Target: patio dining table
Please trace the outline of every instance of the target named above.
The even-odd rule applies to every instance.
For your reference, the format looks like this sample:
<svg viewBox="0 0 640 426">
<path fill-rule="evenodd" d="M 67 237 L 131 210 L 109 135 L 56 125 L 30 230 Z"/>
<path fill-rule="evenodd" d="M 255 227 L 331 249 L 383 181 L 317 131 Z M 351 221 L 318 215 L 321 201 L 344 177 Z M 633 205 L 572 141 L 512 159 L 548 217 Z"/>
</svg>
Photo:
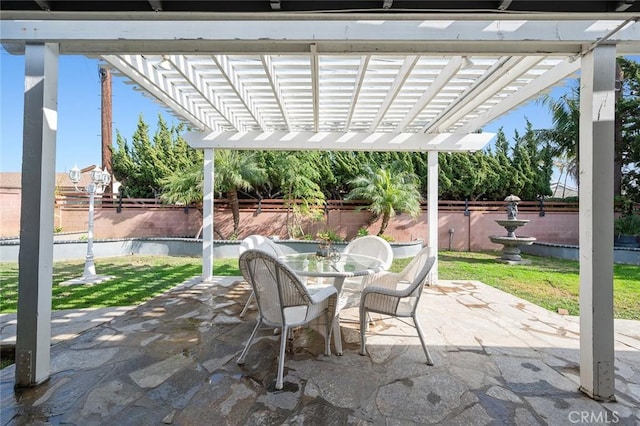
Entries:
<svg viewBox="0 0 640 426">
<path fill-rule="evenodd" d="M 307 278 L 306 283 L 310 291 L 326 285 L 332 285 L 338 290 L 339 300 L 333 327 L 336 355 L 342 355 L 342 346 L 339 321 L 339 312 L 345 301 L 345 296 L 342 291 L 345 279 L 352 277 L 361 277 L 374 274 L 383 270 L 383 264 L 382 260 L 369 256 L 350 253 L 335 253 L 331 256 L 324 257 L 318 256 L 314 253 L 296 253 L 282 256 L 278 258 L 301 277 Z M 313 282 L 307 279 L 312 277 L 318 279 Z"/>
</svg>

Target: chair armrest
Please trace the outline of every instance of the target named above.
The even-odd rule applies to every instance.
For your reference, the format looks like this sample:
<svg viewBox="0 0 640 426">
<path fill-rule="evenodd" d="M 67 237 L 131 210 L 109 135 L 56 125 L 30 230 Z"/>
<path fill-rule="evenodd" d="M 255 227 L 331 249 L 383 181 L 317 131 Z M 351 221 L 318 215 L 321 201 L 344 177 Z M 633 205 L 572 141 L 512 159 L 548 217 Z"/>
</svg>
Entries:
<svg viewBox="0 0 640 426">
<path fill-rule="evenodd" d="M 368 294 L 379 294 L 387 296 L 398 297 L 406 297 L 406 291 L 387 288 L 383 287 L 375 286 L 369 286 L 363 290 L 361 298 L 362 296 L 363 300 Z"/>
<path fill-rule="evenodd" d="M 319 289 L 311 294 L 309 294 L 310 299 L 313 304 L 317 304 L 320 303 L 332 295 L 337 295 L 337 289 L 332 286 L 326 286 L 328 287 L 323 287 Z"/>
<path fill-rule="evenodd" d="M 395 289 L 398 283 L 402 278 L 401 274 L 393 272 L 383 271 L 375 274 L 367 279 L 366 283 L 365 288 L 371 287 L 375 287 L 391 289 Z"/>
</svg>

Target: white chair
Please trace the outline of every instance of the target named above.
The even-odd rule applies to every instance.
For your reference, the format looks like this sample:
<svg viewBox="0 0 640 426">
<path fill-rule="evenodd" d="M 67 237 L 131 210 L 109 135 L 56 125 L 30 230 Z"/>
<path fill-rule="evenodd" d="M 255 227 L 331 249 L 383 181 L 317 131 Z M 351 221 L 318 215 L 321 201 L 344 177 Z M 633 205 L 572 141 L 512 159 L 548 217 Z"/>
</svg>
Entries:
<svg viewBox="0 0 640 426">
<path fill-rule="evenodd" d="M 251 235 L 242 240 L 239 249 L 239 255 L 250 249 L 255 249 L 263 251 L 278 257 L 284 254 L 278 245 L 268 238 L 261 235 Z M 240 318 L 244 317 L 254 298 L 254 292 L 252 291 L 243 308 L 240 314 Z M 247 276 L 243 278 L 248 282 Z"/>
<path fill-rule="evenodd" d="M 380 237 L 372 235 L 366 235 L 353 240 L 344 248 L 344 253 L 351 253 L 373 257 L 381 260 L 383 264 L 383 269 L 386 270 L 390 268 L 393 261 L 393 253 L 392 248 L 387 241 Z"/>
<path fill-rule="evenodd" d="M 346 246 L 343 252 L 367 256 L 381 260 L 383 272 L 387 270 L 391 267 L 393 260 L 393 251 L 391 246 L 386 240 L 377 236 L 369 235 L 354 239 Z M 356 306 L 359 304 L 360 294 L 363 288 L 376 278 L 376 275 L 368 275 L 363 277 L 347 278 L 344 282 L 342 289 L 339 305 L 340 309 Z"/>
<path fill-rule="evenodd" d="M 361 355 L 366 355 L 365 342 L 366 336 L 367 314 L 371 312 L 398 317 L 412 317 L 429 366 L 434 364 L 425 343 L 423 330 L 416 316 L 416 311 L 424 286 L 428 279 L 429 274 L 435 262 L 435 257 L 429 257 L 429 247 L 422 249 L 400 273 L 384 272 L 379 274 L 362 292 L 360 303 L 360 313 Z"/>
<path fill-rule="evenodd" d="M 254 291 L 258 306 L 259 314 L 257 323 L 238 360 L 238 364 L 243 364 L 248 351 L 261 325 L 280 328 L 280 353 L 278 363 L 278 370 L 275 388 L 282 389 L 285 351 L 289 329 L 306 324 L 324 314 L 325 328 L 325 354 L 330 356 L 330 342 L 332 321 L 334 317 L 337 300 L 337 290 L 330 285 L 310 294 L 293 270 L 279 261 L 276 257 L 260 250 L 250 249 L 245 251 L 240 255 L 239 264 L 243 276 L 247 277 Z"/>
</svg>

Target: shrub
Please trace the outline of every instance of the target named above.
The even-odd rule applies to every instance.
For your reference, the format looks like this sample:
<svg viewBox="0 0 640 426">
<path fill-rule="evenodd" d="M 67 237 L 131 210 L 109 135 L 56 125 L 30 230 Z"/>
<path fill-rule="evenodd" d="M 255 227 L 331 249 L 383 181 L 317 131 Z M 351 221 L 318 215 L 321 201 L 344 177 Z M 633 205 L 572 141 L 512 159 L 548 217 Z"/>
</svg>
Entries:
<svg viewBox="0 0 640 426">
<path fill-rule="evenodd" d="M 616 235 L 621 235 L 640 236 L 640 215 L 631 214 L 618 217 L 614 222 L 614 231 Z"/>
<path fill-rule="evenodd" d="M 335 231 L 331 229 L 327 229 L 327 230 L 319 232 L 316 235 L 317 239 L 322 241 L 333 242 L 340 242 L 344 241 L 344 238 Z"/>
<path fill-rule="evenodd" d="M 361 237 L 369 235 L 369 232 L 367 228 L 365 227 L 360 227 L 357 233 L 358 238 L 359 237 Z"/>
</svg>

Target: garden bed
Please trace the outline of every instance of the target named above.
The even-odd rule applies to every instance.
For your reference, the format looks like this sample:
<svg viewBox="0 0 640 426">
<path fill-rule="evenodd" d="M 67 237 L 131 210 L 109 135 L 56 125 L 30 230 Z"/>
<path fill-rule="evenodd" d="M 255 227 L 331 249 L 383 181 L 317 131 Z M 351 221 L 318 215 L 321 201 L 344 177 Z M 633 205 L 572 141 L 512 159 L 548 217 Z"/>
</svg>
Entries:
<svg viewBox="0 0 640 426">
<path fill-rule="evenodd" d="M 575 245 L 557 244 L 541 242 L 534 242 L 533 245 L 520 247 L 523 253 L 532 254 L 537 256 L 550 257 L 571 260 L 579 260 L 579 246 Z M 614 263 L 619 264 L 640 265 L 640 249 L 628 247 L 614 247 Z"/>
<path fill-rule="evenodd" d="M 94 258 L 121 256 L 136 254 L 141 255 L 160 255 L 202 257 L 202 239 L 186 238 L 129 238 L 122 239 L 94 240 L 93 248 Z M 87 246 L 86 240 L 62 240 L 54 242 L 53 261 L 80 259 L 85 258 Z M 238 256 L 240 240 L 214 240 L 214 258 L 230 258 Z M 423 246 L 423 240 L 414 240 L 416 241 L 391 243 L 395 258 L 405 258 L 414 256 Z M 17 262 L 20 244 L 18 239 L 0 241 L 0 262 Z M 277 240 L 276 243 L 298 252 L 314 252 L 320 241 L 282 240 Z M 333 243 L 338 250 L 343 250 L 347 243 Z"/>
</svg>

